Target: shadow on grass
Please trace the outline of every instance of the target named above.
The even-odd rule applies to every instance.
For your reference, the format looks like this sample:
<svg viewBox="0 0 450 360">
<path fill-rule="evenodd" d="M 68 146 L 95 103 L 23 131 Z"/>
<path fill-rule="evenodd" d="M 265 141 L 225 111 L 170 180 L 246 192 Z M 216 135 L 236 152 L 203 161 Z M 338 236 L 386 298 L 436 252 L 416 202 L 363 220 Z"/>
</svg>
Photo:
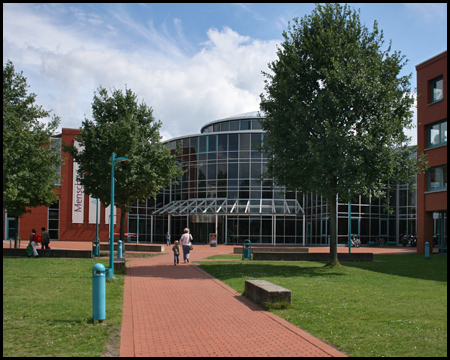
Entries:
<svg viewBox="0 0 450 360">
<path fill-rule="evenodd" d="M 218 263 L 201 263 L 201 268 L 205 271 L 218 278 L 225 280 L 239 277 L 252 278 L 256 278 L 258 279 L 268 277 L 289 278 L 298 276 L 299 277 L 323 277 L 346 276 L 346 274 L 338 269 L 324 267 L 322 264 L 318 265 L 306 265 L 302 263 L 298 265 L 289 265 L 284 262 L 279 264 L 269 263 L 228 263 L 224 264 Z"/>
<path fill-rule="evenodd" d="M 341 264 L 350 267 L 362 269 L 391 275 L 427 280 L 447 282 L 447 256 L 441 255 L 432 255 L 429 259 L 425 259 L 424 255 L 416 254 L 395 254 L 383 255 L 374 255 L 374 262 L 341 262 Z"/>
</svg>

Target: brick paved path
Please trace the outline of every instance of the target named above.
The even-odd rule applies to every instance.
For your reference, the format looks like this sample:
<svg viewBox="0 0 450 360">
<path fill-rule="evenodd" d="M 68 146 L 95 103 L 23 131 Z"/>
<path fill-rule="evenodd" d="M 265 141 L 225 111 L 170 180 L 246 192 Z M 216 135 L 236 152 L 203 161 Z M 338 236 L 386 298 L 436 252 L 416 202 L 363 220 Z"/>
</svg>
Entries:
<svg viewBox="0 0 450 360">
<path fill-rule="evenodd" d="M 127 263 L 127 274 L 125 282 L 123 317 L 121 333 L 120 356 L 259 356 L 344 356 L 343 354 L 280 318 L 260 308 L 244 297 L 191 263 L 173 266 L 173 255 L 166 250 L 166 254 L 146 259 L 133 259 Z M 191 261 L 197 261 L 201 258 L 217 253 L 216 249 L 209 251 L 207 247 L 197 246 L 191 254 Z"/>
</svg>

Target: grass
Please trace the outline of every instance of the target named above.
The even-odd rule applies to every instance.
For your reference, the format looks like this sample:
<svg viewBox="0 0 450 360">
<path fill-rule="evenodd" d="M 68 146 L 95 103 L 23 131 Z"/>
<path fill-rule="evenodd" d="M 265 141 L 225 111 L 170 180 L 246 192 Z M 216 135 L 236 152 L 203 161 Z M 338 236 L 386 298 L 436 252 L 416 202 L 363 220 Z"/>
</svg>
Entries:
<svg viewBox="0 0 450 360">
<path fill-rule="evenodd" d="M 108 259 L 12 258 L 3 258 L 3 356 L 26 357 L 30 356 L 75 357 L 84 357 L 114 355 L 118 356 L 118 333 L 122 319 L 123 293 L 124 275 L 116 274 L 117 280 L 106 281 L 106 320 L 101 324 L 92 320 L 92 268 L 95 263 L 101 262 L 107 267 Z M 112 350 L 111 343 L 116 343 Z"/>
<path fill-rule="evenodd" d="M 280 310 L 273 308 L 269 310 L 320 339 L 335 346 L 341 351 L 351 356 L 390 356 L 413 357 L 447 356 L 447 256 L 434 256 L 430 259 L 424 259 L 424 255 L 411 254 L 407 255 L 374 255 L 374 262 L 341 262 L 343 266 L 336 268 L 326 268 L 323 263 L 307 262 L 265 262 L 259 261 L 247 262 L 202 262 L 200 267 L 242 294 L 246 279 L 263 279 L 292 290 L 292 303 L 289 308 Z"/>
</svg>

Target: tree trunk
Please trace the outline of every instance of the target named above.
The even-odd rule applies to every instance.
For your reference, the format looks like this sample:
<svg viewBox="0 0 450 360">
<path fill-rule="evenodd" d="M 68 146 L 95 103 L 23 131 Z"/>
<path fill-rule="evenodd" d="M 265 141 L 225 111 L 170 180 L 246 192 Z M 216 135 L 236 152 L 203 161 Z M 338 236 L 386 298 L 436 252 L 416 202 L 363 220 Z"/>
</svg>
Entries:
<svg viewBox="0 0 450 360">
<path fill-rule="evenodd" d="M 337 193 L 327 199 L 329 207 L 330 213 L 330 258 L 329 262 L 326 266 L 334 267 L 341 266 L 338 260 L 337 249 L 337 240 L 336 207 L 336 203 Z"/>
</svg>

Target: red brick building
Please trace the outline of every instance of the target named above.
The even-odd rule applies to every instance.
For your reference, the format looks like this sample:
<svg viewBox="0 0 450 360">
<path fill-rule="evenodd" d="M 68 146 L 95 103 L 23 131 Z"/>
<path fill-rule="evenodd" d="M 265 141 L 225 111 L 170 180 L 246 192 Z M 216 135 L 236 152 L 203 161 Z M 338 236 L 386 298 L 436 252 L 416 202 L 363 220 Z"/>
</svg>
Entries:
<svg viewBox="0 0 450 360">
<path fill-rule="evenodd" d="M 61 181 L 58 191 L 59 201 L 55 204 L 49 207 L 42 206 L 33 209 L 32 213 L 28 213 L 22 216 L 20 220 L 20 235 L 21 239 L 28 240 L 31 232 L 33 228 L 40 232 L 42 227 L 48 227 L 50 238 L 52 240 L 58 239 L 62 241 L 92 241 L 96 236 L 96 204 L 94 199 L 84 193 L 84 188 L 75 180 L 76 166 L 72 157 L 67 153 L 61 150 L 61 154 L 65 159 L 64 163 L 61 167 Z M 99 202 L 99 212 L 98 216 L 99 228 L 99 237 L 102 242 L 109 240 L 109 207 L 105 209 Z M 51 139 L 52 145 L 61 147 L 61 143 L 74 144 L 75 136 L 79 134 L 81 130 L 75 129 L 69 129 L 63 128 L 61 134 Z M 119 221 L 117 216 L 115 216 L 115 232 L 119 232 Z M 120 215 L 120 209 L 116 208 L 115 215 Z"/>
<path fill-rule="evenodd" d="M 417 77 L 418 105 L 417 109 L 418 123 L 418 154 L 424 152 L 427 156 L 429 169 L 426 173 L 418 175 L 417 184 L 417 228 L 418 252 L 424 254 L 425 242 L 429 242 L 431 247 L 433 243 L 433 236 L 437 237 L 439 252 L 446 253 L 447 249 L 447 104 L 447 51 L 446 51 L 416 66 Z"/>
</svg>

